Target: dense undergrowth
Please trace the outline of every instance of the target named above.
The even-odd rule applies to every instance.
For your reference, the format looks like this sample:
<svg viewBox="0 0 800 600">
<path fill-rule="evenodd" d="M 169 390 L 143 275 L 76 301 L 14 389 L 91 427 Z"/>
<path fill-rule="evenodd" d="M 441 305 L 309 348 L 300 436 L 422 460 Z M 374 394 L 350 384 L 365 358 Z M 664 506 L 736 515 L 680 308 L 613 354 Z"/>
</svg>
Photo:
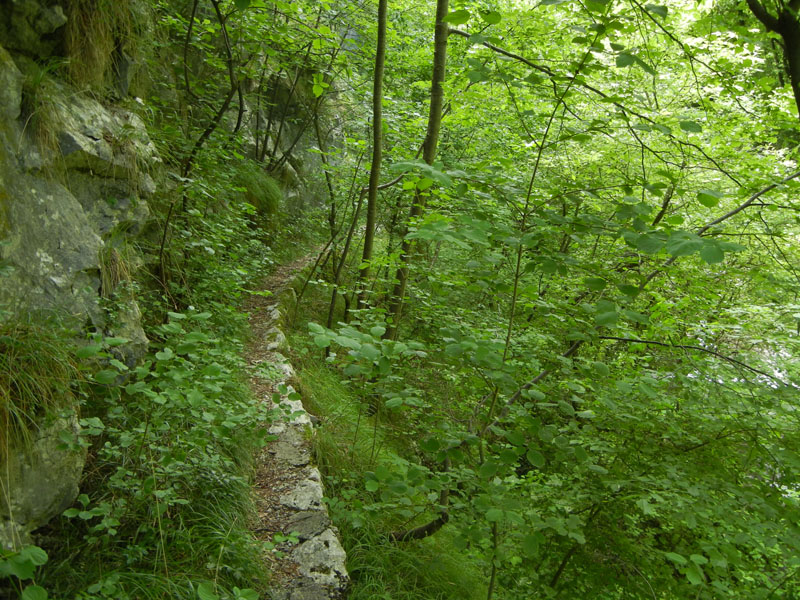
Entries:
<svg viewBox="0 0 800 600">
<path fill-rule="evenodd" d="M 290 339 L 297 376 L 296 385 L 308 409 L 321 418 L 313 439 L 316 460 L 323 474 L 330 513 L 341 534 L 341 539 L 348 557 L 348 569 L 352 582 L 348 597 L 352 599 L 477 599 L 486 597 L 485 559 L 480 552 L 458 547 L 456 532 L 446 526 L 435 536 L 426 539 L 399 543 L 389 539 L 387 532 L 403 527 L 428 508 L 424 492 L 416 499 L 417 506 L 399 498 L 406 490 L 395 496 L 389 487 L 406 485 L 390 473 L 411 467 L 407 459 L 413 454 L 416 443 L 409 435 L 410 429 L 399 414 L 391 415 L 382 402 L 376 413 L 375 396 L 343 374 L 335 365 L 335 355 L 323 362 L 320 348 L 308 334 L 306 323 L 321 320 L 327 307 L 325 286 L 311 285 L 300 306 Z M 386 511 L 380 499 L 407 504 L 397 512 Z"/>
</svg>

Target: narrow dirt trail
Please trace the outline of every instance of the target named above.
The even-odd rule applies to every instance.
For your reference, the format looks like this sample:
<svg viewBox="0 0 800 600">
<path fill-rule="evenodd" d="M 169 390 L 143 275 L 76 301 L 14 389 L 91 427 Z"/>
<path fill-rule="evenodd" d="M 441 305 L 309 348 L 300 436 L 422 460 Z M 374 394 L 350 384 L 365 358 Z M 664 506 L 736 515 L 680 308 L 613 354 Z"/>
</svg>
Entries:
<svg viewBox="0 0 800 600">
<path fill-rule="evenodd" d="M 255 396 L 274 408 L 273 397 L 280 397 L 279 404 L 288 415 L 275 421 L 269 431 L 278 438 L 264 447 L 256 458 L 253 488 L 258 516 L 252 532 L 262 541 L 272 541 L 276 534 L 295 538 L 278 545 L 279 554 L 269 553 L 267 560 L 272 576 L 272 600 L 326 600 L 343 598 L 349 581 L 345 566 L 345 554 L 338 539 L 338 533 L 331 523 L 323 499 L 323 490 L 319 470 L 312 464 L 310 442 L 312 423 L 299 398 L 288 384 L 294 373 L 288 359 L 281 353 L 286 344 L 279 298 L 297 273 L 314 260 L 313 253 L 281 266 L 260 285 L 262 290 L 273 292 L 270 296 L 252 295 L 246 304 L 252 336 L 246 352 L 251 388 Z"/>
</svg>

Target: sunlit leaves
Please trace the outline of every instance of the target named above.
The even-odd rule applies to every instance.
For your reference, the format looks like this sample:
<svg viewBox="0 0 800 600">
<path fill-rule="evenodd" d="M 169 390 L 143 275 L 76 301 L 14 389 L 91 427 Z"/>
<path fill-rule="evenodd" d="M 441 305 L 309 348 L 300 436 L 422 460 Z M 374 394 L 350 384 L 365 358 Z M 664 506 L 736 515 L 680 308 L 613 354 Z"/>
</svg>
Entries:
<svg viewBox="0 0 800 600">
<path fill-rule="evenodd" d="M 443 21 L 456 26 L 461 25 L 465 23 L 470 19 L 470 15 L 469 11 L 462 9 L 450 13 L 444 17 Z"/>
<path fill-rule="evenodd" d="M 690 120 L 681 120 L 679 123 L 680 129 L 685 132 L 694 133 L 698 133 L 702 132 L 702 126 L 698 122 Z"/>
<path fill-rule="evenodd" d="M 710 208 L 716 206 L 724 195 L 723 193 L 714 190 L 706 189 L 702 189 L 697 194 L 697 198 L 700 203 L 705 206 Z"/>
</svg>

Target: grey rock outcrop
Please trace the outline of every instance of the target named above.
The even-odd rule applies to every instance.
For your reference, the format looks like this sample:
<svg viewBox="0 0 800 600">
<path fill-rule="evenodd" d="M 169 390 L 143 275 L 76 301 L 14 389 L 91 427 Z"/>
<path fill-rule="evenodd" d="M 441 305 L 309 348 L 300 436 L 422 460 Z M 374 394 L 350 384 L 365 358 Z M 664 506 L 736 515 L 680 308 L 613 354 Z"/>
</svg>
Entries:
<svg viewBox="0 0 800 600">
<path fill-rule="evenodd" d="M 150 220 L 147 199 L 156 190 L 151 174 L 161 162 L 140 118 L 126 110 L 109 108 L 62 83 L 50 82 L 46 99 L 36 110 L 47 111 L 46 134 L 50 144 L 37 137 L 24 98 L 25 71 L 32 65 L 29 58 L 0 49 L 0 311 L 52 312 L 79 327 L 87 325 L 96 330 L 132 340 L 117 353 L 130 366 L 145 353 L 148 341 L 142 328 L 140 312 L 133 295 L 119 296 L 113 319 L 103 308 L 102 297 L 111 297 L 115 287 L 132 267 L 118 264 L 123 258 L 117 251 Z M 59 438 L 77 433 L 78 421 L 76 411 L 65 407 L 66 416 L 40 425 L 30 445 L 18 448 L 0 467 L 0 545 L 11 548 L 27 540 L 30 533 L 59 513 L 75 499 L 86 453 L 65 450 Z M 13 1 L 12 24 L 19 24 L 18 30 L 0 30 L 0 39 L 12 40 L 15 50 L 37 53 L 33 38 L 61 26 L 63 14 L 58 4 Z M 117 260 L 113 274 L 108 268 Z"/>
<path fill-rule="evenodd" d="M 5 465 L 0 474 L 0 544 L 3 548 L 12 549 L 30 542 L 30 533 L 45 523 L 53 516 L 61 513 L 73 502 L 78 493 L 78 482 L 85 462 L 86 452 L 77 445 L 78 423 L 74 412 L 68 411 L 65 416 L 54 419 L 35 432 L 22 451 L 12 448 Z M 65 449 L 63 440 L 65 431 L 74 441 L 73 448 Z"/>
</svg>

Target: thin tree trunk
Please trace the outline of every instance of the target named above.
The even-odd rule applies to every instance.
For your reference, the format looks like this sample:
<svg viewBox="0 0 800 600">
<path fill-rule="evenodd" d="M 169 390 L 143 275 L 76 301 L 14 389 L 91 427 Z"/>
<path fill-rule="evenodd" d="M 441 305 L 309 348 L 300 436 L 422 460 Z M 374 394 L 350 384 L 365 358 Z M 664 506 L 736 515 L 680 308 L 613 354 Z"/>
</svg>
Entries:
<svg viewBox="0 0 800 600">
<path fill-rule="evenodd" d="M 444 94 L 442 84 L 445 77 L 447 44 L 449 32 L 448 24 L 444 20 L 448 13 L 449 0 L 437 0 L 434 46 L 434 59 L 431 88 L 431 98 L 426 136 L 423 148 L 423 159 L 428 165 L 432 165 L 436 156 L 439 133 L 442 118 L 443 98 Z M 407 239 L 408 227 L 423 214 L 426 199 L 421 190 L 417 189 L 404 231 L 401 247 L 401 264 L 395 275 L 396 283 L 394 287 L 388 313 L 391 317 L 384 335 L 384 339 L 393 339 L 396 335 L 403 307 L 409 273 L 409 265 L 414 241 Z"/>
<path fill-rule="evenodd" d="M 387 13 L 387 0 L 379 0 L 378 15 L 378 29 L 373 86 L 373 116 L 372 120 L 373 146 L 367 201 L 366 225 L 362 258 L 362 268 L 359 269 L 356 287 L 358 291 L 356 309 L 363 309 L 366 299 L 366 283 L 370 274 L 370 261 L 372 260 L 377 213 L 377 197 L 382 157 L 382 109 Z"/>
</svg>

